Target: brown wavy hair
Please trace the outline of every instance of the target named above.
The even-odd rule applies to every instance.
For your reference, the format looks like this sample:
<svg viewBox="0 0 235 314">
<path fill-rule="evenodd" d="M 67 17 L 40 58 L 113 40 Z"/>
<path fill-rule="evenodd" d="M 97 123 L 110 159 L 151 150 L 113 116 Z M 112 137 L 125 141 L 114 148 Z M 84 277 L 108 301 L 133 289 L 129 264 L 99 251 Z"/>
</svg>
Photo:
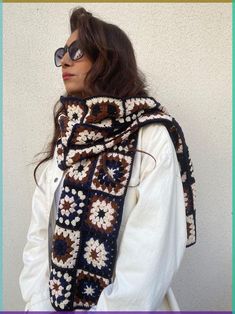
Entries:
<svg viewBox="0 0 235 314">
<path fill-rule="evenodd" d="M 79 39 L 82 50 L 92 62 L 92 67 L 85 77 L 83 94 L 87 96 L 102 96 L 102 95 L 122 98 L 127 97 L 148 97 L 149 93 L 144 74 L 137 66 L 134 50 L 131 42 L 126 33 L 117 26 L 106 22 L 94 16 L 82 7 L 75 7 L 70 14 L 70 29 L 71 33 L 77 30 L 79 31 Z M 38 153 L 34 157 L 40 154 L 48 154 L 37 165 L 34 170 L 34 179 L 37 185 L 36 172 L 38 168 L 42 163 L 52 159 L 58 138 L 60 134 L 59 126 L 57 122 L 58 116 L 63 108 L 63 106 L 58 99 L 53 108 L 54 126 L 54 131 L 52 139 L 48 144 L 45 152 Z M 105 164 L 104 167 L 111 179 L 107 170 Z"/>
</svg>

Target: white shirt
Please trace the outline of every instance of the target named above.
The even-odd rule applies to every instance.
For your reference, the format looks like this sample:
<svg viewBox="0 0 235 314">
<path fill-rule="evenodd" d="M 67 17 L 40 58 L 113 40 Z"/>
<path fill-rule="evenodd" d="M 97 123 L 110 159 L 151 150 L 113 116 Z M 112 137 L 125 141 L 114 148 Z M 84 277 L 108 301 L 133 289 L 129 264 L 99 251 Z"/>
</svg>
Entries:
<svg viewBox="0 0 235 314">
<path fill-rule="evenodd" d="M 96 306 L 89 311 L 159 311 L 163 310 L 170 311 L 180 311 L 179 307 L 170 285 L 174 275 L 180 266 L 186 247 L 187 235 L 184 196 L 178 161 L 173 143 L 165 126 L 158 123 L 144 125 L 138 132 L 137 148 L 153 155 L 156 160 L 156 164 L 152 157 L 144 153 L 136 152 L 131 176 L 124 202 L 122 220 L 117 241 L 118 252 L 114 270 L 112 283 L 103 289 Z M 55 221 L 57 207 L 63 182 L 63 171 L 56 165 L 56 149 L 53 159 L 48 162 L 40 177 L 39 182 L 44 191 L 36 187 L 32 201 L 32 209 L 31 220 L 23 253 L 23 268 L 20 275 L 19 282 L 22 296 L 26 304 L 25 310 L 36 311 L 55 311 L 50 302 L 48 282 L 49 278 L 49 269 L 50 243 Z"/>
</svg>

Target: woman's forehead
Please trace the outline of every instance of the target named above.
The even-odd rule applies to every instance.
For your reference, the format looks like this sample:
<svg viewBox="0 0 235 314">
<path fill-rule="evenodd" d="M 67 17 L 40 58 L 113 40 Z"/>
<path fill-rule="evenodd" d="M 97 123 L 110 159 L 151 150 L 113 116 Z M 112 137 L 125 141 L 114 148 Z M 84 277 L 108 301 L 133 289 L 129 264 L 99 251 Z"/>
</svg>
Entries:
<svg viewBox="0 0 235 314">
<path fill-rule="evenodd" d="M 68 46 L 71 44 L 71 43 L 78 39 L 78 30 L 75 30 L 69 37 L 67 40 L 68 41 L 64 44 Z"/>
</svg>

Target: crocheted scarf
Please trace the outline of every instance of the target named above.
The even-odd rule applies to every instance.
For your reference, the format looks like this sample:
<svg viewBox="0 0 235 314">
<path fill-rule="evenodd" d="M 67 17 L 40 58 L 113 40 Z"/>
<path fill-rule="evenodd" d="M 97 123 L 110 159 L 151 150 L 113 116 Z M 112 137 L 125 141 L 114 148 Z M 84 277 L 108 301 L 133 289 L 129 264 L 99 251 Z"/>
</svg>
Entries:
<svg viewBox="0 0 235 314">
<path fill-rule="evenodd" d="M 72 311 L 76 309 L 89 309 L 96 304 L 103 289 L 112 282 L 112 278 L 117 251 L 117 239 L 122 216 L 124 200 L 131 175 L 133 162 L 136 151 L 138 132 L 141 127 L 149 123 L 160 123 L 166 126 L 175 148 L 180 169 L 184 193 L 187 235 L 186 248 L 196 243 L 196 231 L 194 202 L 195 198 L 195 180 L 193 176 L 193 167 L 181 127 L 162 105 L 152 97 L 132 97 L 120 98 L 105 96 L 82 98 L 75 96 L 61 96 L 60 101 L 63 107 L 58 117 L 58 122 L 61 133 L 56 145 L 58 167 L 65 171 L 63 185 L 58 208 L 58 214 L 53 235 L 49 284 L 50 300 L 53 307 L 58 311 Z"/>
</svg>

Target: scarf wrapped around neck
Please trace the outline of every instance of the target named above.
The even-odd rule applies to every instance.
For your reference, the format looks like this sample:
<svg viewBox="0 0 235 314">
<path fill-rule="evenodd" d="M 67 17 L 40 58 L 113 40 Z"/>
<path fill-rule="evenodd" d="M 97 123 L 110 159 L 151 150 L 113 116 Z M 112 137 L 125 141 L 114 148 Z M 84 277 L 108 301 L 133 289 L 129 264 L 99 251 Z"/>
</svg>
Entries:
<svg viewBox="0 0 235 314">
<path fill-rule="evenodd" d="M 58 117 L 60 135 L 56 145 L 58 167 L 65 171 L 64 179 L 59 204 L 52 244 L 51 265 L 49 282 L 50 300 L 56 311 L 72 311 L 76 309 L 89 309 L 96 304 L 103 289 L 112 282 L 112 278 L 117 251 L 117 239 L 121 222 L 124 200 L 131 175 L 134 157 L 136 152 L 138 132 L 141 127 L 149 123 L 160 123 L 166 126 L 175 148 L 180 169 L 184 193 L 187 236 L 186 248 L 196 243 L 195 196 L 195 180 L 193 174 L 193 167 L 182 129 L 177 122 L 160 103 L 152 97 L 132 97 L 120 98 L 101 95 L 87 98 L 80 98 L 76 96 L 61 96 L 60 101 L 63 107 Z"/>
</svg>

